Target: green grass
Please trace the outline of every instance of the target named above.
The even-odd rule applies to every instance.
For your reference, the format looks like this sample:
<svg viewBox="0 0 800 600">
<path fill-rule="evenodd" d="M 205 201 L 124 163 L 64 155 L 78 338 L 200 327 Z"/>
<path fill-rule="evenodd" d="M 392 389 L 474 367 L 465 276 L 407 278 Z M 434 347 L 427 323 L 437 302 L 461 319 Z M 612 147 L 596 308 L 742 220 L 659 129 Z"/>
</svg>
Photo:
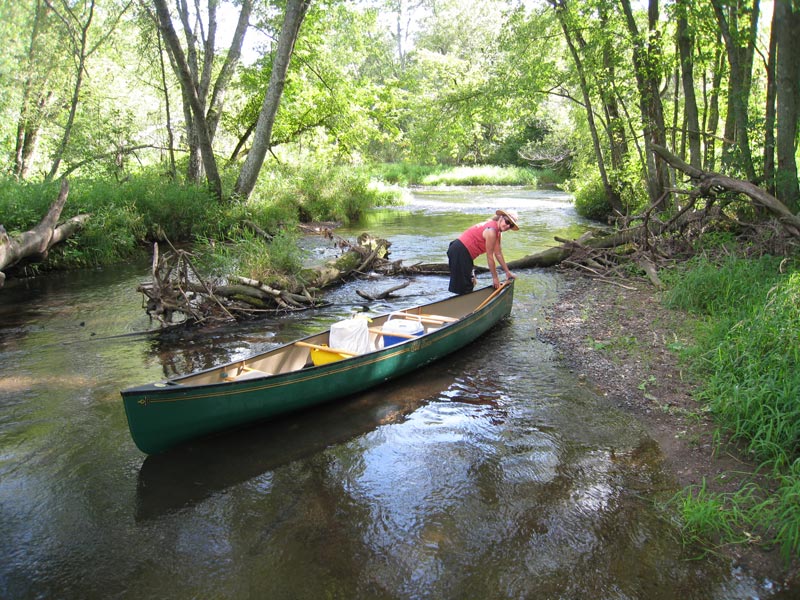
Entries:
<svg viewBox="0 0 800 600">
<path fill-rule="evenodd" d="M 442 172 L 429 174 L 420 182 L 424 185 L 446 185 L 453 186 L 460 185 L 464 186 L 487 185 L 528 185 L 533 186 L 537 185 L 536 175 L 533 170 L 516 167 L 476 166 L 474 167 L 456 167 Z"/>
<path fill-rule="evenodd" d="M 697 396 L 710 410 L 719 426 L 718 439 L 728 438 L 741 443 L 765 473 L 772 474 L 776 492 L 762 492 L 766 500 L 755 502 L 756 494 L 738 497 L 735 510 L 718 507 L 714 515 L 738 521 L 743 511 L 749 523 L 758 523 L 767 534 L 766 542 L 779 545 L 787 557 L 800 555 L 800 417 L 800 273 L 797 263 L 774 257 L 751 259 L 729 257 L 717 262 L 702 258 L 695 259 L 688 267 L 670 277 L 670 290 L 665 299 L 668 305 L 689 311 L 702 317 L 704 325 L 697 332 L 695 346 L 685 352 L 687 359 L 703 383 Z M 705 525 L 710 534 L 735 537 L 707 519 L 700 518 L 690 527 Z M 721 499 L 702 494 L 693 498 L 692 505 L 713 504 Z M 702 514 L 701 506 L 693 509 Z"/>
<path fill-rule="evenodd" d="M 452 167 L 419 165 L 404 163 L 393 163 L 379 165 L 373 169 L 376 178 L 389 183 L 401 185 L 454 186 L 497 185 L 514 185 L 537 186 L 540 176 L 551 185 L 558 177 L 551 171 L 538 171 L 534 169 L 518 167 L 505 167 L 488 165 L 480 166 L 466 166 Z"/>
<path fill-rule="evenodd" d="M 199 240 L 193 250 L 198 259 L 198 265 L 204 274 L 213 277 L 224 278 L 233 273 L 279 287 L 286 282 L 286 274 L 299 272 L 302 267 L 303 252 L 297 243 L 299 234 L 293 229 L 284 229 L 277 232 L 271 242 L 267 243 L 248 229 L 242 229 L 236 236 L 235 243 L 219 244 L 210 239 Z"/>
<path fill-rule="evenodd" d="M 375 178 L 390 184 L 394 184 L 403 186 L 418 185 L 426 177 L 441 171 L 443 167 L 403 163 L 384 163 L 373 167 L 371 169 Z"/>
<path fill-rule="evenodd" d="M 700 486 L 691 486 L 682 491 L 669 500 L 668 505 L 675 507 L 681 520 L 684 542 L 711 550 L 726 544 L 745 544 L 756 540 L 758 535 L 753 533 L 758 527 L 758 519 L 755 519 L 751 507 L 760 504 L 760 489 L 751 483 L 734 492 L 726 493 L 712 492 L 708 490 L 705 477 Z"/>
</svg>

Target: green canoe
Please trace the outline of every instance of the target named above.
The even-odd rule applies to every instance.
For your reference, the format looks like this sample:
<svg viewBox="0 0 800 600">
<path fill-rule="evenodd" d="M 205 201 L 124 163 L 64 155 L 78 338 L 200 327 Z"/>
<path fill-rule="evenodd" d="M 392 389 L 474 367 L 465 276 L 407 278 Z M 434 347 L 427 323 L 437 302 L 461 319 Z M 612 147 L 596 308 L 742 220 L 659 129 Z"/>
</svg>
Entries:
<svg viewBox="0 0 800 600">
<path fill-rule="evenodd" d="M 510 313 L 513 301 L 513 280 L 497 290 L 487 287 L 470 293 L 372 318 L 368 326 L 369 349 L 360 353 L 345 348 L 328 346 L 331 329 L 241 360 L 161 382 L 129 388 L 121 392 L 131 435 L 138 448 L 147 454 L 156 454 L 189 440 L 334 400 L 359 392 L 410 372 L 445 356 L 474 341 Z M 406 333 L 395 325 L 409 321 L 417 331 Z"/>
</svg>

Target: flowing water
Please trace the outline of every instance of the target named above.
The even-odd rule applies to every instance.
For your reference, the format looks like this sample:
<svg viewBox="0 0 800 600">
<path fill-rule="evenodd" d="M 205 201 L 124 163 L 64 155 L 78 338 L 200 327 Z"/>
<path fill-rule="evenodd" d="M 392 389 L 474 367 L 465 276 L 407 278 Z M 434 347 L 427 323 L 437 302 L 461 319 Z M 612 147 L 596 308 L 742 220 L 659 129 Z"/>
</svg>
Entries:
<svg viewBox="0 0 800 600">
<path fill-rule="evenodd" d="M 711 556 L 697 560 L 697 550 L 681 547 L 678 532 L 659 504 L 676 492 L 657 445 L 633 418 L 614 409 L 563 366 L 536 334 L 563 284 L 552 271 L 519 271 L 512 316 L 474 345 L 407 378 L 337 403 L 146 458 L 129 438 L 119 389 L 210 366 L 284 343 L 367 307 L 355 290 L 382 291 L 402 281 L 370 279 L 347 284 L 330 293 L 331 307 L 270 320 L 172 336 L 143 335 L 150 326 L 135 286 L 148 278 L 148 263 L 9 282 L 0 299 L 0 598 L 121 598 L 430 599 L 573 598 L 641 599 L 770 597 L 771 582 L 756 580 Z M 408 205 L 371 212 L 361 224 L 336 232 L 350 239 L 365 230 L 392 241 L 392 258 L 406 262 L 444 262 L 447 244 L 462 230 L 501 207 L 519 211 L 523 230 L 503 236 L 506 259 L 513 260 L 551 246 L 554 236 L 576 237 L 588 228 L 561 194 L 493 187 L 487 190 L 416 191 Z M 370 309 L 378 313 L 448 297 L 446 277 L 422 276 Z M 304 240 L 313 261 L 333 252 L 318 238 Z"/>
</svg>

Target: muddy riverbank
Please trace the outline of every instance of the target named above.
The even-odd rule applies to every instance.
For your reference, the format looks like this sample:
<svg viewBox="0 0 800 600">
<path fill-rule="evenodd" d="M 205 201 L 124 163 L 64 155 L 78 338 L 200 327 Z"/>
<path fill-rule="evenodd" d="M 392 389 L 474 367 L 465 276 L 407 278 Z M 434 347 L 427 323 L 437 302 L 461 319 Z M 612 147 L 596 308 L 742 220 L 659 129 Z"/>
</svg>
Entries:
<svg viewBox="0 0 800 600">
<path fill-rule="evenodd" d="M 700 485 L 705 480 L 708 490 L 723 492 L 737 489 L 753 477 L 756 466 L 732 445 L 714 445 L 715 425 L 712 418 L 694 398 L 697 384 L 676 350 L 691 343 L 696 320 L 688 314 L 664 308 L 658 291 L 646 281 L 624 281 L 618 285 L 591 279 L 575 274 L 567 274 L 569 281 L 565 291 L 548 312 L 546 325 L 539 334 L 556 347 L 560 358 L 584 381 L 616 406 L 633 414 L 647 427 L 660 446 L 669 469 L 682 487 Z M 789 567 L 784 563 L 777 548 L 768 549 L 754 545 L 725 547 L 716 550 L 727 555 L 743 570 L 758 578 L 769 578 L 783 590 L 779 597 L 787 597 L 800 592 L 800 575 L 797 562 Z"/>
</svg>

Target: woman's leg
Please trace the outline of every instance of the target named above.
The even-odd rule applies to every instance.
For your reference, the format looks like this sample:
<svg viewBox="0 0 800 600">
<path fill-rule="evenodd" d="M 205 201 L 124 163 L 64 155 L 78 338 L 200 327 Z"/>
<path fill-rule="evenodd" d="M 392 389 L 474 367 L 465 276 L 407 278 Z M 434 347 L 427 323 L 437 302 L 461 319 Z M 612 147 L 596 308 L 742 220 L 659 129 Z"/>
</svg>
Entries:
<svg viewBox="0 0 800 600">
<path fill-rule="evenodd" d="M 474 287 L 473 274 L 473 262 L 469 253 L 463 243 L 458 240 L 455 240 L 449 244 L 447 253 L 450 273 L 449 291 L 456 294 L 464 294 L 472 291 Z"/>
</svg>

